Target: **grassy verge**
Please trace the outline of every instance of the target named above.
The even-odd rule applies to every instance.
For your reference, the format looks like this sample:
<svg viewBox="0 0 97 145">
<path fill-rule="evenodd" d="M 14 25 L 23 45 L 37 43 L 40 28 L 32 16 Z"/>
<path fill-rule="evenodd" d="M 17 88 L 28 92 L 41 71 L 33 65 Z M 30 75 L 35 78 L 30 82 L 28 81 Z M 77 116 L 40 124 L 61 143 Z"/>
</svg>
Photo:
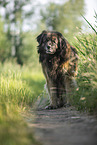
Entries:
<svg viewBox="0 0 97 145">
<path fill-rule="evenodd" d="M 85 110 L 91 112 L 97 112 L 97 33 L 96 31 L 97 25 L 96 26 L 95 24 L 95 28 L 84 18 L 88 24 L 92 29 L 95 32 L 91 34 L 83 34 L 81 33 L 77 38 L 76 48 L 77 48 L 79 56 L 78 73 L 77 81 L 78 81 L 79 90 L 75 92 L 74 96 L 71 98 L 72 104 L 76 106 L 78 109 L 79 110 Z M 97 19 L 97 13 L 95 17 Z M 96 22 L 96 23 L 97 24 L 97 20 Z"/>
<path fill-rule="evenodd" d="M 20 66 L 9 63 L 8 63 L 4 65 L 0 65 L 0 144 L 5 145 L 27 145 L 34 144 L 38 145 L 40 143 L 36 142 L 36 141 L 32 135 L 32 133 L 29 133 L 28 129 L 26 124 L 22 118 L 19 112 L 23 112 L 25 110 L 30 106 L 31 108 L 33 105 L 33 104 L 37 98 L 37 97 L 43 89 L 44 81 L 44 79 L 41 73 L 33 72 L 33 73 L 28 69 L 24 68 L 20 68 Z"/>
</svg>

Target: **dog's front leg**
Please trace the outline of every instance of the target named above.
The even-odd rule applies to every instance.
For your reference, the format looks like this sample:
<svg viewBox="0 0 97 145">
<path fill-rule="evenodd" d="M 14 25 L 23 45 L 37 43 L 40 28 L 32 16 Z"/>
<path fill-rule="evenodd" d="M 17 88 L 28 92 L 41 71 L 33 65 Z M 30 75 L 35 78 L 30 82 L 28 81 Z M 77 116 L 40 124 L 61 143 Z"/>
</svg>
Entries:
<svg viewBox="0 0 97 145">
<path fill-rule="evenodd" d="M 57 96 L 57 89 L 56 84 L 55 86 L 52 82 L 48 81 L 50 82 L 47 82 L 47 86 L 50 100 L 50 105 L 45 107 L 47 109 L 57 109 L 58 108 L 58 104 L 56 103 L 58 103 L 57 100 L 58 99 Z"/>
</svg>

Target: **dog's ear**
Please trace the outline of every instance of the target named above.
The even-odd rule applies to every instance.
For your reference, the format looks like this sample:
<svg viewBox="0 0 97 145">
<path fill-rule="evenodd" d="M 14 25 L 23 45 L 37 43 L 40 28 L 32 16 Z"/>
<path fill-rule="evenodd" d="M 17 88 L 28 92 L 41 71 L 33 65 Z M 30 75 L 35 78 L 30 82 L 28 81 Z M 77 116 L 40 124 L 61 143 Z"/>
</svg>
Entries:
<svg viewBox="0 0 97 145">
<path fill-rule="evenodd" d="M 58 46 L 60 49 L 61 51 L 64 46 L 65 48 L 66 42 L 65 44 L 65 39 L 61 33 L 60 32 L 56 32 L 57 36 L 58 36 L 58 40 L 59 44 Z"/>
<path fill-rule="evenodd" d="M 70 45 L 66 39 L 62 36 L 60 36 L 59 39 L 60 53 L 61 58 L 66 59 L 64 60 L 68 60 L 68 59 L 70 56 L 70 52 L 71 50 Z"/>
<path fill-rule="evenodd" d="M 59 45 L 61 50 L 66 48 L 67 47 L 66 44 L 66 39 L 61 35 L 63 34 L 59 35 Z"/>
<path fill-rule="evenodd" d="M 41 34 L 36 37 L 38 38 L 36 38 L 38 43 L 39 43 L 40 46 L 43 41 L 44 34 L 45 36 L 47 32 L 47 31 L 44 30 Z"/>
</svg>

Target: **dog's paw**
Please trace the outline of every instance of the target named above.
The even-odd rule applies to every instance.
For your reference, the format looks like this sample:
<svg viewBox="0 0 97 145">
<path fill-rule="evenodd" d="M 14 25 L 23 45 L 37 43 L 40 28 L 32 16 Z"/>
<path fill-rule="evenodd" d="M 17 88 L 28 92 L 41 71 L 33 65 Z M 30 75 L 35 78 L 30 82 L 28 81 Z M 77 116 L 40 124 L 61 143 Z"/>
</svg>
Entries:
<svg viewBox="0 0 97 145">
<path fill-rule="evenodd" d="M 64 107 L 70 107 L 72 105 L 70 103 L 66 103 L 65 105 L 64 103 Z"/>
<path fill-rule="evenodd" d="M 59 106 L 48 105 L 50 106 L 46 106 L 45 109 L 50 110 L 59 108 L 57 107 Z"/>
</svg>

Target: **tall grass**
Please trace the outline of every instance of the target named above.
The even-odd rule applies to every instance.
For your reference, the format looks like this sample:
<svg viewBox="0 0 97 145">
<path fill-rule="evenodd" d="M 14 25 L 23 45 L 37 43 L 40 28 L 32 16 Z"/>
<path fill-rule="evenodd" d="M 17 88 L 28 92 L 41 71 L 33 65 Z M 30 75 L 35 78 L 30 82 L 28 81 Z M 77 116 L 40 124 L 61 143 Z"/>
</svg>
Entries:
<svg viewBox="0 0 97 145">
<path fill-rule="evenodd" d="M 39 95 L 43 88 L 44 83 L 44 79 L 41 73 L 33 72 L 33 73 L 28 69 L 26 67 L 22 68 L 19 66 L 15 64 L 8 63 L 4 65 L 0 65 L 0 144 L 3 145 L 23 145 L 38 144 L 40 143 L 36 142 L 32 135 L 33 134 L 30 134 L 27 128 L 27 126 L 20 114 L 19 112 L 22 112 L 28 108 L 29 106 L 32 107 L 38 95 Z"/>
<path fill-rule="evenodd" d="M 97 110 L 97 30 L 96 32 L 97 24 L 97 15 L 95 12 L 96 25 L 94 27 L 83 17 L 87 23 L 92 29 L 94 33 L 88 34 L 83 34 L 81 33 L 77 38 L 76 48 L 77 48 L 79 56 L 79 62 L 78 67 L 79 65 L 78 72 L 78 78 L 77 78 L 79 89 L 75 94 L 75 96 L 73 96 L 73 104 L 77 106 L 77 108 L 81 110 L 81 109 L 92 112 L 96 112 Z"/>
</svg>

